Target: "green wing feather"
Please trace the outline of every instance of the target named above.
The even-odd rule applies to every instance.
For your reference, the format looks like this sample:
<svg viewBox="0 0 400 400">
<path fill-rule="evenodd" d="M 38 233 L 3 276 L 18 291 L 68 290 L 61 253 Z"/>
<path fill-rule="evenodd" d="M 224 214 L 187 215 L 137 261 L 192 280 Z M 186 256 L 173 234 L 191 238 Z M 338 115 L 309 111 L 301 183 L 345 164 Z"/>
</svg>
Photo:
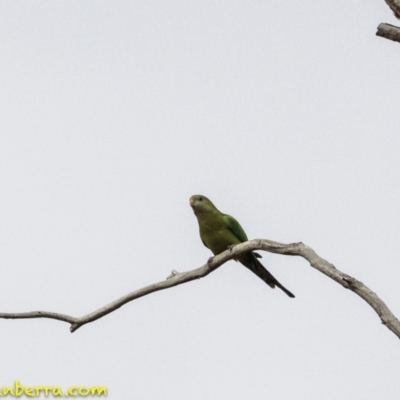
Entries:
<svg viewBox="0 0 400 400">
<path fill-rule="evenodd" d="M 228 227 L 235 235 L 240 241 L 240 242 L 244 242 L 248 240 L 247 236 L 243 229 L 237 220 L 233 217 L 229 215 L 225 214 L 224 217 L 227 223 Z M 262 258 L 263 257 L 259 254 L 255 252 L 252 253 L 258 258 Z"/>
<path fill-rule="evenodd" d="M 235 235 L 239 240 L 240 242 L 244 242 L 248 240 L 247 236 L 245 232 L 239 223 L 236 219 L 229 215 L 225 214 L 224 217 L 228 227 Z"/>
</svg>

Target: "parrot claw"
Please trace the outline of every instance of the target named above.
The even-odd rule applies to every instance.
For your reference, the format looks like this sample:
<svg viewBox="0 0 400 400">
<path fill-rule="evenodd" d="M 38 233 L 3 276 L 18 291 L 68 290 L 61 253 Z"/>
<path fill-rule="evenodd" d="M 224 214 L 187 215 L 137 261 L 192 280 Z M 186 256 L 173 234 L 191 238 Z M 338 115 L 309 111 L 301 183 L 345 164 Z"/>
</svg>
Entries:
<svg viewBox="0 0 400 400">
<path fill-rule="evenodd" d="M 230 251 L 231 253 L 235 245 L 231 244 L 233 245 L 230 245 L 227 247 Z"/>
</svg>

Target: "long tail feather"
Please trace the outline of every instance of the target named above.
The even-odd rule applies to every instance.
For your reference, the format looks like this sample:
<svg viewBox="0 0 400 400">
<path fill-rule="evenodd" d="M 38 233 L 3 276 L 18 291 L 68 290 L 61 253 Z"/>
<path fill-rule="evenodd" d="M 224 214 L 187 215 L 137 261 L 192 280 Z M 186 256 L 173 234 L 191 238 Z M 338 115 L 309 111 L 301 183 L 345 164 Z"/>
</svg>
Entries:
<svg viewBox="0 0 400 400">
<path fill-rule="evenodd" d="M 272 288 L 276 286 L 286 293 L 289 297 L 294 298 L 295 296 L 280 283 L 261 263 L 252 252 L 246 255 L 246 256 L 239 260 L 240 262 L 265 282 Z"/>
</svg>

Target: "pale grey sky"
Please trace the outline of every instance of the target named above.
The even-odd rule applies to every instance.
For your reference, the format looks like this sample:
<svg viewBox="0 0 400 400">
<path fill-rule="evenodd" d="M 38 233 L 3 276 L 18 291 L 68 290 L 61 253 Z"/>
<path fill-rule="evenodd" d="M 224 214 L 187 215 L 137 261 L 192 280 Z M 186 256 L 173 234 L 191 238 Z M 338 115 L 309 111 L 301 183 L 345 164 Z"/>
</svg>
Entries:
<svg viewBox="0 0 400 400">
<path fill-rule="evenodd" d="M 398 44 L 374 36 L 379 22 L 397 23 L 384 1 L 293 2 L 237 1 L 1 1 L 0 6 L 0 216 L 1 312 L 44 310 L 82 316 L 135 289 L 166 278 L 172 269 L 185 270 L 201 266 L 211 254 L 202 244 L 188 198 L 196 192 L 209 196 L 220 210 L 236 216 L 251 238 L 259 237 L 284 242 L 303 241 L 338 268 L 364 282 L 399 316 L 400 253 L 397 249 L 400 236 L 399 150 L 400 56 Z M 140 299 L 70 335 L 68 324 L 50 320 L 0 320 L 0 387 L 18 381 L 27 386 L 107 385 L 110 399 L 236 400 L 293 399 L 303 400 L 400 399 L 400 343 L 363 301 L 310 267 L 304 260 L 265 253 L 262 262 L 297 297 L 293 301 L 278 290 L 273 290 L 239 264 L 230 262 L 206 278 Z"/>
</svg>

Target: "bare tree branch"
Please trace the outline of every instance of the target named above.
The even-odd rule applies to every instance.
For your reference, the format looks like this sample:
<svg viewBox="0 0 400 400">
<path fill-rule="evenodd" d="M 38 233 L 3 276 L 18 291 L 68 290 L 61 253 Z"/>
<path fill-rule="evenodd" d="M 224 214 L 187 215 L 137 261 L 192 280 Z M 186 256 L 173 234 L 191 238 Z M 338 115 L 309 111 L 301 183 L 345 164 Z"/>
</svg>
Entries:
<svg viewBox="0 0 400 400">
<path fill-rule="evenodd" d="M 302 243 L 283 244 L 263 239 L 256 239 L 238 245 L 212 258 L 203 266 L 193 270 L 180 273 L 174 270 L 166 280 L 150 285 L 130 293 L 95 311 L 80 318 L 76 318 L 66 315 L 42 311 L 23 313 L 0 313 L 0 318 L 11 319 L 36 318 L 49 318 L 67 322 L 71 324 L 70 331 L 73 332 L 85 324 L 92 322 L 114 311 L 129 302 L 154 292 L 170 288 L 197 279 L 203 278 L 229 260 L 234 258 L 241 254 L 249 251 L 260 250 L 278 254 L 300 256 L 307 260 L 311 266 L 334 280 L 345 288 L 354 292 L 369 304 L 378 315 L 384 325 L 400 338 L 400 323 L 382 300 L 371 290 L 361 282 L 338 270 L 331 264 L 316 254 L 314 250 Z"/>
<path fill-rule="evenodd" d="M 400 28 L 389 24 L 381 23 L 377 29 L 376 35 L 393 41 L 400 42 Z M 396 18 L 400 19 L 400 0 L 385 0 L 385 1 L 389 7 L 393 12 Z"/>
<path fill-rule="evenodd" d="M 400 0 L 385 0 L 385 1 L 389 7 L 393 12 L 396 17 L 396 18 L 400 19 Z"/>
<path fill-rule="evenodd" d="M 378 26 L 377 30 L 376 35 L 393 41 L 400 42 L 400 28 L 389 24 L 382 23 Z"/>
</svg>

